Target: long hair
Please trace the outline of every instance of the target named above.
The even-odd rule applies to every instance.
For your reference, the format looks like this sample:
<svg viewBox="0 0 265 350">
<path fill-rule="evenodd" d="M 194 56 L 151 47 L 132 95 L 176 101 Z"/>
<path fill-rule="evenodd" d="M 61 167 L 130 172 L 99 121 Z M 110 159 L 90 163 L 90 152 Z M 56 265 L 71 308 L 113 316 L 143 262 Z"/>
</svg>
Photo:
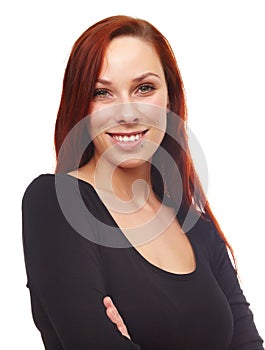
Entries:
<svg viewBox="0 0 265 350">
<path fill-rule="evenodd" d="M 144 40 L 152 45 L 160 58 L 164 72 L 168 90 L 169 100 L 169 111 L 179 118 L 168 118 L 167 131 L 163 140 L 161 146 L 171 157 L 177 166 L 170 169 L 159 149 L 154 156 L 156 167 L 151 166 L 151 179 L 154 192 L 162 199 L 165 193 L 176 203 L 182 196 L 180 208 L 183 214 L 187 214 L 190 208 L 201 212 L 202 216 L 211 218 L 217 230 L 228 246 L 233 256 L 233 251 L 226 239 L 216 219 L 213 214 L 194 167 L 188 144 L 188 137 L 186 128 L 187 116 L 186 100 L 183 82 L 172 48 L 166 38 L 151 24 L 144 20 L 127 16 L 112 16 L 95 23 L 82 34 L 75 43 L 72 49 L 65 72 L 61 100 L 58 112 L 55 129 L 55 148 L 57 159 L 56 173 L 66 173 L 84 165 L 90 160 L 94 153 L 93 143 L 89 141 L 89 134 L 84 123 L 84 128 L 78 128 L 72 133 L 72 137 L 66 142 L 67 134 L 88 114 L 90 103 L 93 97 L 95 85 L 102 67 L 104 55 L 109 44 L 112 39 L 124 35 L 133 36 Z M 182 194 L 179 190 L 180 186 L 176 182 L 178 168 L 182 183 Z M 82 153 L 80 160 L 76 164 L 76 156 L 83 149 L 84 145 L 88 145 Z"/>
</svg>

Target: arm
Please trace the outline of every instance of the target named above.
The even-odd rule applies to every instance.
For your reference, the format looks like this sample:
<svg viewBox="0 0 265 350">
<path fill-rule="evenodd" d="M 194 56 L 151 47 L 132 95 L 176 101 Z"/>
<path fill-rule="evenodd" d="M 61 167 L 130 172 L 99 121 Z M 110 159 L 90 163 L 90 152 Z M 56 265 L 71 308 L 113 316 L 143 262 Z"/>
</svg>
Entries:
<svg viewBox="0 0 265 350">
<path fill-rule="evenodd" d="M 52 337 L 53 344 L 57 342 L 58 349 L 70 350 L 107 349 L 139 349 L 139 347 L 117 330 L 115 325 L 106 317 L 105 308 L 102 301 L 106 293 L 98 246 L 85 239 L 75 232 L 65 219 L 58 205 L 52 177 L 36 179 L 27 190 L 24 196 L 22 205 L 23 217 L 23 240 L 28 283 L 31 293 L 32 309 L 34 321 L 46 342 Z"/>
<path fill-rule="evenodd" d="M 219 284 L 227 298 L 232 310 L 234 321 L 234 332 L 232 341 L 229 350 L 235 349 L 238 350 L 263 350 L 263 342 L 259 335 L 253 320 L 253 315 L 249 307 L 249 303 L 247 302 L 239 283 L 236 272 L 229 257 L 226 246 L 222 239 L 219 236 L 214 227 L 213 226 L 214 247 L 213 252 L 214 252 L 212 264 L 214 273 Z"/>
</svg>

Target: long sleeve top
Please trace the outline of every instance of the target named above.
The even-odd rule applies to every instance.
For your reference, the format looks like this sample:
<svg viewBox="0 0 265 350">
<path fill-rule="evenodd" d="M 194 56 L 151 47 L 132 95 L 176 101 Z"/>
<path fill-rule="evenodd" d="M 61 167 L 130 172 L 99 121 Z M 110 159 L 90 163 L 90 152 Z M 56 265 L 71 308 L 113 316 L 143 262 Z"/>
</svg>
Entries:
<svg viewBox="0 0 265 350">
<path fill-rule="evenodd" d="M 263 350 L 262 341 L 255 326 L 252 313 L 239 284 L 235 270 L 230 260 L 225 244 L 210 219 L 200 217 L 192 228 L 186 233 L 192 247 L 196 261 L 196 267 L 193 272 L 185 274 L 177 274 L 163 270 L 147 261 L 133 246 L 115 247 L 100 243 L 103 228 L 106 237 L 111 226 L 119 236 L 123 234 L 93 187 L 85 181 L 78 180 L 78 191 L 75 185 L 77 180 L 69 175 L 43 174 L 33 180 L 26 190 L 22 202 L 23 224 L 23 243 L 28 285 L 30 292 L 33 319 L 41 335 L 46 350 L 54 350 L 196 350 Z M 111 297 L 124 320 L 132 340 L 124 337 L 107 317 L 102 300 L 107 295 Z M 76 222 L 83 222 L 83 232 L 78 232 L 73 223 L 68 218 L 58 198 L 58 185 L 60 189 L 60 196 L 65 193 L 66 211 L 74 214 Z M 75 204 L 80 195 L 85 206 L 92 215 L 82 218 L 82 208 L 78 209 Z"/>
</svg>

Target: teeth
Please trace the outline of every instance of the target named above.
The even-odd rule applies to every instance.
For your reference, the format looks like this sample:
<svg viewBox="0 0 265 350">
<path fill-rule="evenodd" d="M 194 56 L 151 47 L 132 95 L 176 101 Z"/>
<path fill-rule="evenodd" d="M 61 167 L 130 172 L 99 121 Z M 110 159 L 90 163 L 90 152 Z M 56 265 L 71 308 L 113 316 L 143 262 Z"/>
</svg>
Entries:
<svg viewBox="0 0 265 350">
<path fill-rule="evenodd" d="M 112 135 L 112 137 L 116 140 L 120 142 L 134 142 L 140 139 L 143 135 L 143 133 L 139 133 L 139 134 L 128 136 Z"/>
</svg>

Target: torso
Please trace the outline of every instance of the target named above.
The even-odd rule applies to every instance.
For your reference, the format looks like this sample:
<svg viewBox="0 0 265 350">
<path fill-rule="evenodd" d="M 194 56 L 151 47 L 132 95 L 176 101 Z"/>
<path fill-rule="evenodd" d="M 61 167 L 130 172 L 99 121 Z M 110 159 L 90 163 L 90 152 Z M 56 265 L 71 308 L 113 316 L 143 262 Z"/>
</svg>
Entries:
<svg viewBox="0 0 265 350">
<path fill-rule="evenodd" d="M 114 244 L 106 244 L 107 235 L 113 232 L 113 237 L 122 235 L 115 222 L 123 219 L 118 217 L 112 217 L 92 186 L 85 181 L 76 181 L 63 175 L 55 179 L 50 176 L 40 177 L 27 194 L 27 204 L 29 211 L 36 202 L 40 208 L 32 218 L 34 230 L 39 227 L 35 235 L 27 234 L 26 241 L 33 239 L 40 254 L 33 254 L 35 259 L 46 259 L 41 269 L 34 261 L 27 260 L 28 267 L 36 273 L 30 276 L 29 284 L 33 292 L 41 286 L 47 290 L 46 295 L 51 295 L 51 311 L 62 320 L 62 329 L 67 329 L 67 339 L 76 340 L 76 331 L 70 332 L 67 325 L 69 318 L 65 317 L 61 318 L 61 304 L 65 310 L 65 315 L 73 316 L 73 305 L 76 305 L 76 311 L 77 329 L 85 329 L 88 318 L 105 324 L 106 316 L 102 309 L 102 297 L 106 295 L 110 296 L 124 319 L 132 339 L 144 349 L 148 350 L 165 349 L 228 350 L 233 334 L 233 317 L 229 301 L 239 301 L 241 305 L 246 302 L 240 296 L 239 285 L 231 296 L 231 285 L 235 282 L 229 261 L 224 254 L 225 248 L 209 221 L 199 217 L 195 225 L 184 235 L 179 228 L 178 222 L 174 220 L 161 235 L 138 247 L 123 245 L 124 241 L 114 240 Z M 34 300 L 34 317 L 47 340 L 51 344 L 48 349 L 58 347 L 57 333 L 51 325 L 37 293 Z M 71 220 L 58 204 L 58 189 L 64 192 L 67 210 L 72 214 L 72 208 L 76 208 L 74 219 L 83 223 L 86 230 L 78 232 L 71 224 Z M 82 211 L 80 197 L 91 215 L 87 217 Z M 196 258 L 196 268 L 190 273 L 184 273 L 195 267 L 192 251 Z M 94 341 L 93 331 L 89 336 L 85 333 L 89 342 Z M 143 217 L 149 213 L 145 210 L 141 210 Z M 60 299 L 58 305 L 58 295 L 68 296 Z M 115 347 L 110 336 L 110 346 Z M 124 220 L 128 225 L 134 222 Z M 46 211 L 44 217 L 42 211 Z"/>
<path fill-rule="evenodd" d="M 166 227 L 166 223 L 161 222 L 165 217 L 167 211 L 168 213 L 169 221 L 172 216 L 172 209 L 164 206 L 163 209 L 163 219 L 159 220 L 159 216 L 154 223 L 150 225 L 151 231 L 147 232 L 145 231 L 148 226 L 144 229 L 145 234 L 148 238 L 142 241 L 144 243 L 134 245 L 135 249 L 148 261 L 154 265 L 166 271 L 181 274 L 189 273 L 195 270 L 196 264 L 194 254 L 190 243 L 187 237 L 182 230 L 174 215 L 174 218 L 170 224 Z M 146 223 L 151 217 L 156 215 L 158 211 L 153 211 L 152 215 L 148 209 L 143 208 L 136 213 L 127 215 L 119 214 L 110 210 L 109 211 L 117 224 L 122 230 L 126 232 L 123 228 L 129 228 L 133 226 L 140 226 Z M 161 226 L 160 233 L 152 235 L 152 228 Z"/>
<path fill-rule="evenodd" d="M 176 218 L 176 214 L 172 208 L 162 205 L 153 195 L 151 202 L 133 212 L 127 214 L 123 213 L 119 213 L 108 206 L 102 197 L 101 198 L 112 217 L 138 252 L 142 255 L 142 257 L 152 264 L 166 271 L 178 274 L 186 274 L 195 270 L 196 266 L 196 262 L 193 250 L 188 238 L 181 228 Z M 135 227 L 139 233 L 139 228 L 143 227 L 143 239 L 134 242 L 133 235 L 128 234 L 128 229 L 129 231 Z M 68 174 L 91 184 L 94 188 L 93 180 L 79 172 L 72 172 Z"/>
</svg>

